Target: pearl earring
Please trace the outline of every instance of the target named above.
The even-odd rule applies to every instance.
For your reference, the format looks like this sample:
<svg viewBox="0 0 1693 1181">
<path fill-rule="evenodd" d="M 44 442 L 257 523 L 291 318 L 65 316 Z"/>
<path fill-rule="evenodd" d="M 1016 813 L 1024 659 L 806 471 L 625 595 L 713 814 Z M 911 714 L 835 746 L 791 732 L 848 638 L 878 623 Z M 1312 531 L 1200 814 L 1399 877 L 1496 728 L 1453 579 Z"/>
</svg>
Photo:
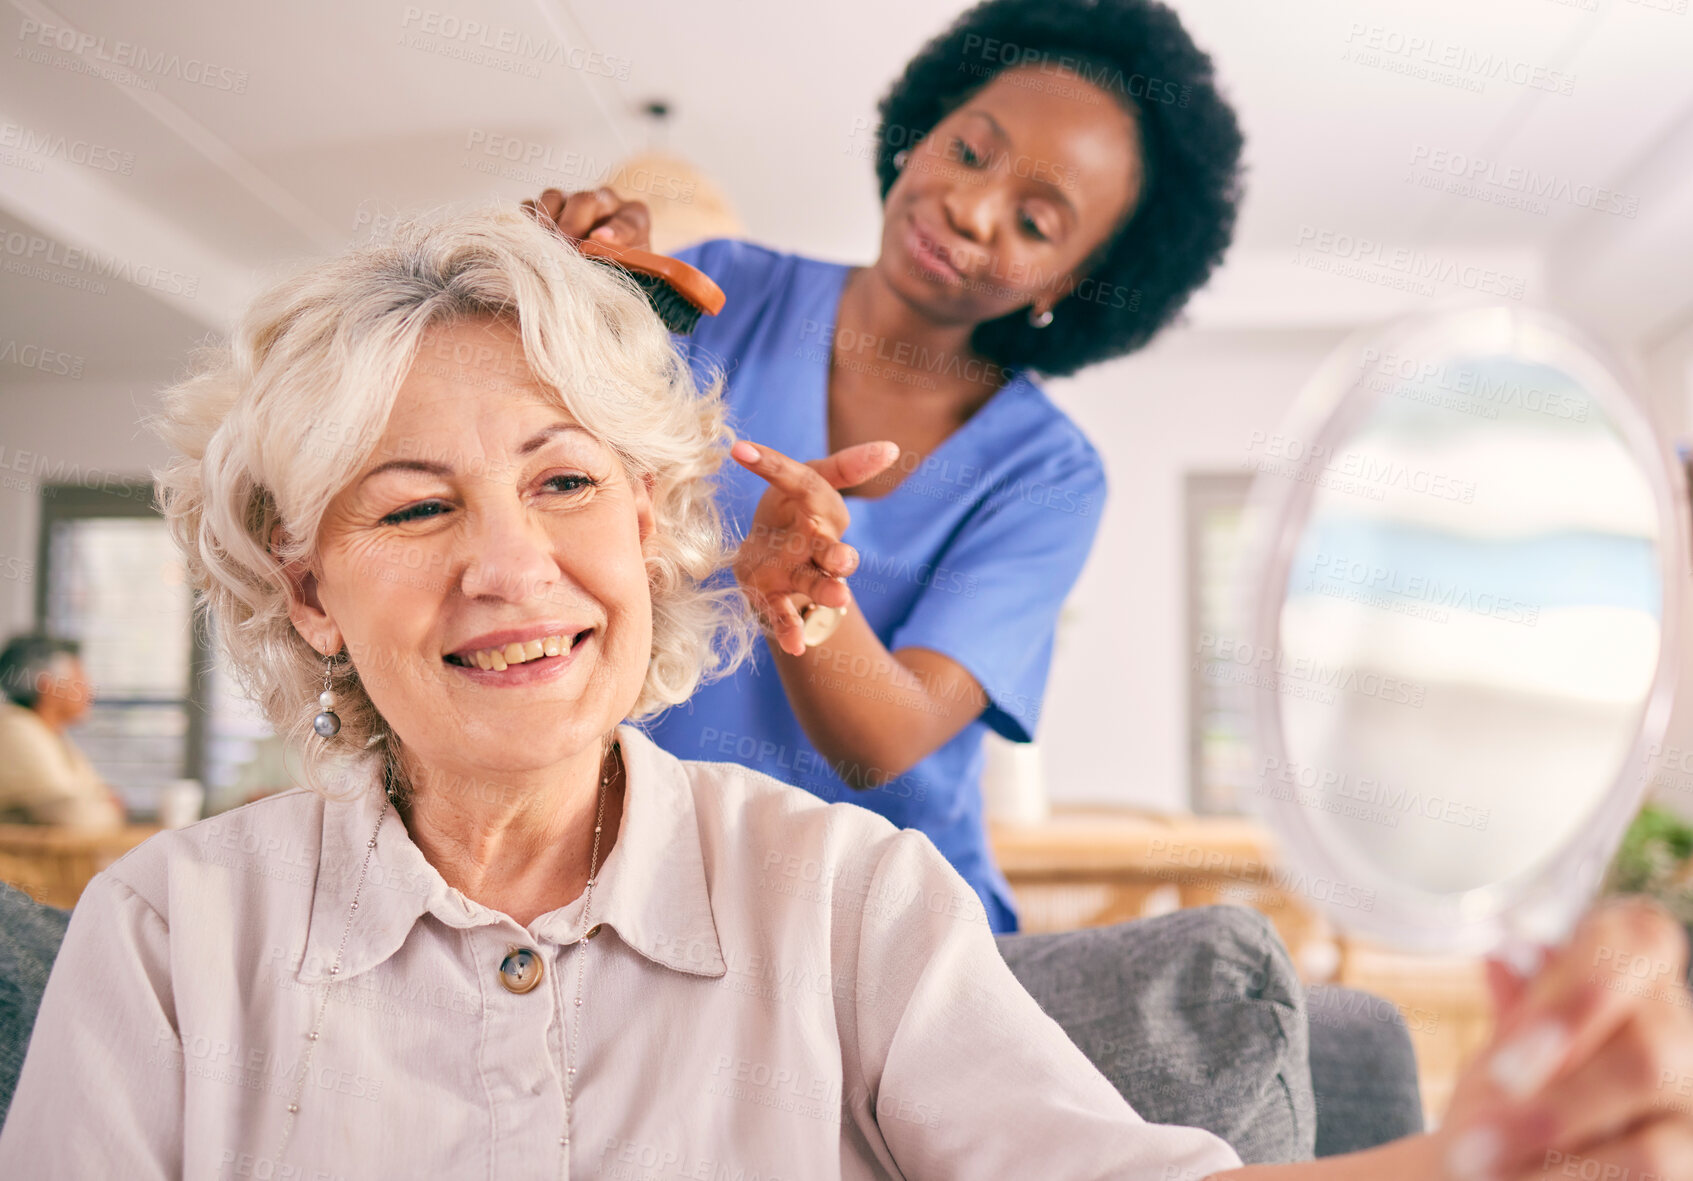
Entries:
<svg viewBox="0 0 1693 1181">
<path fill-rule="evenodd" d="M 313 719 L 313 730 L 324 739 L 330 739 L 337 735 L 341 727 L 341 718 L 333 711 L 337 700 L 330 688 L 331 680 L 332 658 L 325 656 L 324 686 L 318 697 L 319 711 Z"/>
<path fill-rule="evenodd" d="M 1045 309 L 1037 315 L 1031 307 L 1028 318 L 1030 325 L 1038 329 L 1044 328 L 1051 324 L 1054 318 L 1052 309 Z"/>
<path fill-rule="evenodd" d="M 909 157 L 909 151 L 902 149 L 893 156 L 893 163 L 896 170 L 903 170 Z"/>
</svg>

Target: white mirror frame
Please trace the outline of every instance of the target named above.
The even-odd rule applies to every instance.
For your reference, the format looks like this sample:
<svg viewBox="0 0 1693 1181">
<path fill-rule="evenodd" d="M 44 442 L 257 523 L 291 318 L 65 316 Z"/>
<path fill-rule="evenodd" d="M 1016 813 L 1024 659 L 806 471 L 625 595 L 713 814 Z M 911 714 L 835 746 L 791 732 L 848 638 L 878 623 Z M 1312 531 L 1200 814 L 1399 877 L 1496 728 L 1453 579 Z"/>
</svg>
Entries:
<svg viewBox="0 0 1693 1181">
<path fill-rule="evenodd" d="M 1356 333 L 1331 354 L 1307 385 L 1284 428 L 1285 436 L 1308 444 L 1315 455 L 1339 454 L 1355 429 L 1388 393 L 1370 389 L 1364 349 L 1418 356 L 1419 341 L 1439 342 L 1442 348 L 1508 353 L 1557 367 L 1578 380 L 1642 468 L 1656 505 L 1660 530 L 1656 561 L 1661 590 L 1660 641 L 1657 665 L 1630 752 L 1592 816 L 1566 848 L 1512 879 L 1452 895 L 1418 891 L 1334 850 L 1313 822 L 1312 809 L 1297 800 L 1258 792 L 1256 809 L 1276 836 L 1288 884 L 1345 931 L 1412 951 L 1465 955 L 1499 954 L 1524 966 L 1533 945 L 1561 942 L 1596 893 L 1611 857 L 1649 790 L 1652 756 L 1668 722 L 1679 663 L 1677 644 L 1687 563 L 1688 513 L 1683 472 L 1650 424 L 1615 359 L 1578 329 L 1544 310 L 1489 303 L 1470 303 L 1415 315 Z M 1280 652 L 1280 622 L 1291 567 L 1310 517 L 1316 482 L 1260 473 L 1254 480 L 1246 515 L 1245 620 L 1253 653 Z M 1280 695 L 1273 675 L 1241 689 L 1251 700 L 1259 767 L 1287 765 Z"/>
</svg>

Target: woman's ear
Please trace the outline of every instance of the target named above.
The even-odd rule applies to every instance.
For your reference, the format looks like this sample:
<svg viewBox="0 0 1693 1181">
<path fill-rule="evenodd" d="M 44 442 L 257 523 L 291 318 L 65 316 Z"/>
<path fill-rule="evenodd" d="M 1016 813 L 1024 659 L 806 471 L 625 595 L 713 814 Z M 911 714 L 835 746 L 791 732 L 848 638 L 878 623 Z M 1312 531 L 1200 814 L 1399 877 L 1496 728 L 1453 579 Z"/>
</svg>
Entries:
<svg viewBox="0 0 1693 1181">
<path fill-rule="evenodd" d="M 289 588 L 289 616 L 298 633 L 320 654 L 330 656 L 340 651 L 343 645 L 343 638 L 339 629 L 320 603 L 316 574 L 305 561 L 282 561 L 281 569 Z M 280 520 L 273 525 L 269 545 L 272 556 L 278 555 L 285 546 L 286 533 Z"/>
<path fill-rule="evenodd" d="M 637 517 L 639 539 L 644 546 L 656 530 L 656 519 L 653 504 L 653 496 L 654 476 L 650 473 L 643 473 L 639 479 L 632 482 L 632 490 Z"/>
</svg>

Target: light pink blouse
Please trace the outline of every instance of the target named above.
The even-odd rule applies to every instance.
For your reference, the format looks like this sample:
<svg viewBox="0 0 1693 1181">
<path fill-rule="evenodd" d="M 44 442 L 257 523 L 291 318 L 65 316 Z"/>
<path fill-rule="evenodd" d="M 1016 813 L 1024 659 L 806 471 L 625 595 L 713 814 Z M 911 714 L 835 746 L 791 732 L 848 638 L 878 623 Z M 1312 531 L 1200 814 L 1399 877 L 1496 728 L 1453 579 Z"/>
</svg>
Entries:
<svg viewBox="0 0 1693 1181">
<path fill-rule="evenodd" d="M 1146 1124 L 1020 986 L 999 955 L 977 897 L 924 836 L 850 804 L 831 804 L 738 765 L 680 761 L 624 725 L 627 797 L 620 831 L 593 892 L 598 936 L 580 943 L 581 898 L 524 926 L 447 886 L 391 811 L 383 825 L 335 984 L 327 984 L 381 796 L 373 779 L 348 803 L 297 789 L 150 839 L 93 880 L 78 905 L 52 975 L 0 1146 L 0 1176 L 11 1178 L 286 1178 L 292 1181 L 393 1178 L 603 1178 L 755 1181 L 887 1178 L 1193 1181 L 1240 1164 L 1232 1149 L 1207 1131 Z M 587 954 L 569 1145 L 565 1147 L 562 1069 L 581 954 Z M 327 1005 L 284 1161 L 274 1160 L 301 1059 L 327 988 Z M 501 962 L 514 947 L 534 948 L 544 965 L 540 986 L 518 995 L 500 983 Z"/>
</svg>

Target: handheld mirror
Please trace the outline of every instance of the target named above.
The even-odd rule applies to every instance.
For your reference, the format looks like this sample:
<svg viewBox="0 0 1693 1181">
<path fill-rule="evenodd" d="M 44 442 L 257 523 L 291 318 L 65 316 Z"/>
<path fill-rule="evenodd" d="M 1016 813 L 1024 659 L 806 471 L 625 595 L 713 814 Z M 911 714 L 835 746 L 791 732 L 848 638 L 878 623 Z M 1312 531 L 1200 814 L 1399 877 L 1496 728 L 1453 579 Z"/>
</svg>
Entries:
<svg viewBox="0 0 1693 1181">
<path fill-rule="evenodd" d="M 1309 896 L 1344 930 L 1410 950 L 1521 958 L 1530 945 L 1561 940 L 1588 903 L 1647 788 L 1647 753 L 1662 735 L 1673 690 L 1678 581 L 1685 569 L 1681 479 L 1613 362 L 1555 316 L 1519 307 L 1470 306 L 1416 317 L 1358 335 L 1323 364 L 1254 484 L 1247 537 L 1256 548 L 1247 618 L 1258 669 L 1250 685 L 1261 773 L 1252 796 Z"/>
</svg>

